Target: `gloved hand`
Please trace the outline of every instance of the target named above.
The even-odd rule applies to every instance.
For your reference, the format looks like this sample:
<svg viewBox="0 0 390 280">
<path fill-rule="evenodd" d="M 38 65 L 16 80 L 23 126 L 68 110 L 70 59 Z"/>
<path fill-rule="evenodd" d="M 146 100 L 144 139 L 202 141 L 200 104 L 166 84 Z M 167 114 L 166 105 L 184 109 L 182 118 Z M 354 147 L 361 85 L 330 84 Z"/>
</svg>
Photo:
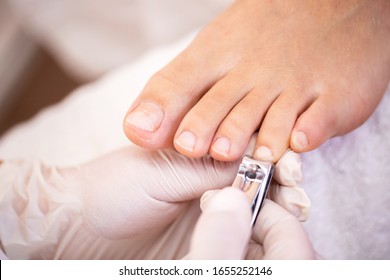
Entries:
<svg viewBox="0 0 390 280">
<path fill-rule="evenodd" d="M 250 228 L 251 212 L 249 204 L 243 192 L 235 188 L 225 188 L 221 190 L 209 190 L 201 197 L 201 207 L 203 212 L 199 219 L 193 237 L 190 253 L 186 258 L 203 259 L 238 259 L 242 258 L 251 259 L 314 259 L 316 255 L 306 234 L 300 222 L 307 219 L 310 202 L 303 189 L 298 186 L 302 179 L 301 164 L 299 155 L 292 151 L 287 151 L 277 164 L 275 168 L 274 179 L 269 190 L 269 197 L 278 202 L 280 206 L 267 198 L 260 212 L 252 233 Z M 249 239 L 249 248 L 247 245 Z"/>
<path fill-rule="evenodd" d="M 222 190 L 214 191 L 205 194 L 202 198 L 202 208 L 203 212 L 199 219 L 193 235 L 190 252 L 187 258 L 192 259 L 304 259 L 315 259 L 316 255 L 308 238 L 301 224 L 298 219 L 279 205 L 272 201 L 267 199 L 264 204 L 260 212 L 252 234 L 250 229 L 251 213 L 250 208 L 245 196 L 241 191 L 235 188 L 225 188 Z M 252 238 L 247 246 L 250 235 Z"/>
<path fill-rule="evenodd" d="M 0 224 L 5 225 L 0 228 L 1 244 L 9 258 L 112 259 L 178 259 L 188 254 L 192 230 L 199 216 L 199 198 L 206 190 L 223 188 L 232 183 L 238 168 L 239 162 L 217 162 L 207 156 L 199 159 L 188 159 L 171 150 L 155 151 L 147 151 L 131 146 L 75 168 L 60 169 L 29 162 L 4 162 L 0 167 L 0 176 L 2 184 L 0 188 Z M 304 207 L 288 196 L 283 197 L 279 192 L 274 196 L 282 201 L 287 209 L 293 204 Z M 194 234 L 193 240 L 201 240 L 199 233 L 211 231 L 200 224 Z M 198 255 L 191 250 L 189 257 Z M 248 241 L 248 237 L 239 242 L 244 243 Z"/>
</svg>

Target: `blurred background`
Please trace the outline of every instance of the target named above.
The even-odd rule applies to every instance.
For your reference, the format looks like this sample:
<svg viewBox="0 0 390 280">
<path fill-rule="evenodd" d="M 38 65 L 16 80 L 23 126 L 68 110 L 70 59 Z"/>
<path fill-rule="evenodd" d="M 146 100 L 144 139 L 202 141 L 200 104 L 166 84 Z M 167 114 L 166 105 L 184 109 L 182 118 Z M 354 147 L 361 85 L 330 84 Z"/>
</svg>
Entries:
<svg viewBox="0 0 390 280">
<path fill-rule="evenodd" d="M 192 30 L 199 28 L 209 21 L 231 2 L 231 0 L 0 0 L 0 136 L 10 127 L 31 117 L 43 108 L 59 101 L 80 85 L 96 80 L 107 72 L 122 65 L 129 63 L 150 49 L 158 45 L 168 44 Z"/>
</svg>

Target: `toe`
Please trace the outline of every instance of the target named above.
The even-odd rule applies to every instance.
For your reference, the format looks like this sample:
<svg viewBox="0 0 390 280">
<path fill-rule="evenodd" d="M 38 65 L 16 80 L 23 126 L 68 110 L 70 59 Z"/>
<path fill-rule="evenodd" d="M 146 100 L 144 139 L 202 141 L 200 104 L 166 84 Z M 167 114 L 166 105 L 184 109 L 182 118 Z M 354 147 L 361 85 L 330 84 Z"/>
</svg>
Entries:
<svg viewBox="0 0 390 280">
<path fill-rule="evenodd" d="M 310 96 L 306 95 L 302 96 L 299 94 L 292 92 L 282 93 L 270 107 L 260 128 L 255 150 L 254 158 L 261 160 L 268 161 L 277 162 L 283 154 L 289 147 L 290 137 L 292 131 L 295 123 L 300 113 L 306 109 L 312 101 Z"/>
<path fill-rule="evenodd" d="M 204 93 L 218 80 L 223 73 L 216 67 L 211 67 L 209 60 L 206 54 L 202 55 L 202 51 L 197 50 L 187 49 L 164 68 L 152 76 L 139 96 L 128 111 L 125 117 L 123 125 L 124 131 L 127 137 L 133 142 L 141 146 L 149 148 L 162 148 L 172 146 L 173 136 L 186 112 L 190 110 Z M 198 57 L 202 57 L 201 61 Z"/>
<path fill-rule="evenodd" d="M 322 95 L 304 112 L 299 117 L 295 125 L 291 135 L 290 145 L 293 150 L 297 152 L 306 152 L 314 149 L 320 146 L 324 142 L 341 131 L 341 123 L 345 124 L 349 123 L 348 110 L 344 100 L 336 96 L 326 95 Z M 345 121 L 340 122 L 341 118 Z"/>
<path fill-rule="evenodd" d="M 194 157 L 200 157 L 207 153 L 216 132 L 221 123 L 233 108 L 247 93 L 250 90 L 247 84 L 243 84 L 241 75 L 237 75 L 233 73 L 230 73 L 215 84 L 185 116 L 176 133 L 174 143 L 176 149 L 181 153 L 187 156 Z M 221 154 L 229 154 L 231 147 L 231 139 L 228 137 L 220 137 L 217 141 Z"/>
<path fill-rule="evenodd" d="M 266 89 L 265 88 L 255 87 L 233 108 L 220 125 L 216 134 L 215 135 L 210 151 L 212 157 L 218 160 L 235 160 L 242 156 L 250 138 L 257 129 L 269 107 L 280 92 L 270 87 Z M 228 140 L 230 144 L 228 149 L 226 148 Z"/>
</svg>

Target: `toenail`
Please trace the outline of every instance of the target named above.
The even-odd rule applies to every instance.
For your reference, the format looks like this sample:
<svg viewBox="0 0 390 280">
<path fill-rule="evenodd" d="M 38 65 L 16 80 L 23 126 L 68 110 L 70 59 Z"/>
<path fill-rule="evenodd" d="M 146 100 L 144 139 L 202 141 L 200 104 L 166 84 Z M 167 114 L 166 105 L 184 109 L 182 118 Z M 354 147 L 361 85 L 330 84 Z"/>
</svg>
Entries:
<svg viewBox="0 0 390 280">
<path fill-rule="evenodd" d="M 259 160 L 266 161 L 273 161 L 273 154 L 271 150 L 267 147 L 265 146 L 261 146 L 257 148 L 254 154 L 254 158 Z"/>
<path fill-rule="evenodd" d="M 175 140 L 175 144 L 188 151 L 193 152 L 195 147 L 196 141 L 196 137 L 194 133 L 190 131 L 183 131 Z"/>
<path fill-rule="evenodd" d="M 305 133 L 301 131 L 297 131 L 299 132 L 294 132 L 292 136 L 292 140 L 293 144 L 296 148 L 300 150 L 304 150 L 308 145 L 308 141 L 307 137 Z"/>
<path fill-rule="evenodd" d="M 149 132 L 154 132 L 158 129 L 161 124 L 164 117 L 164 112 L 160 106 L 154 103 L 150 102 L 142 102 L 127 116 L 125 120 L 126 124 L 139 129 Z"/>
<path fill-rule="evenodd" d="M 218 137 L 214 143 L 212 147 L 212 150 L 217 153 L 224 156 L 228 156 L 231 147 L 231 143 L 229 139 L 225 137 Z"/>
</svg>

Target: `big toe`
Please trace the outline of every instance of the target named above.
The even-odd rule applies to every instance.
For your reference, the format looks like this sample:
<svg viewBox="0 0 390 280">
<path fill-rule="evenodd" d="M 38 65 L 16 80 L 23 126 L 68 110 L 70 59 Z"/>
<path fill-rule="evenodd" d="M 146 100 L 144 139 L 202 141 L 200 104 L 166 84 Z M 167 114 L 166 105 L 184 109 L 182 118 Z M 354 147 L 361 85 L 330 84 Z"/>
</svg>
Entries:
<svg viewBox="0 0 390 280">
<path fill-rule="evenodd" d="M 130 140 L 136 144 L 146 148 L 162 148 L 171 147 L 173 142 L 173 137 L 181 121 L 186 113 L 192 108 L 211 85 L 214 82 L 218 79 L 219 70 L 208 65 L 210 62 L 206 55 L 201 55 L 202 51 L 190 47 L 177 57 L 170 63 L 151 77 L 138 97 L 127 112 L 123 124 L 123 128 L 126 135 Z M 203 70 L 208 68 L 208 72 Z"/>
</svg>

